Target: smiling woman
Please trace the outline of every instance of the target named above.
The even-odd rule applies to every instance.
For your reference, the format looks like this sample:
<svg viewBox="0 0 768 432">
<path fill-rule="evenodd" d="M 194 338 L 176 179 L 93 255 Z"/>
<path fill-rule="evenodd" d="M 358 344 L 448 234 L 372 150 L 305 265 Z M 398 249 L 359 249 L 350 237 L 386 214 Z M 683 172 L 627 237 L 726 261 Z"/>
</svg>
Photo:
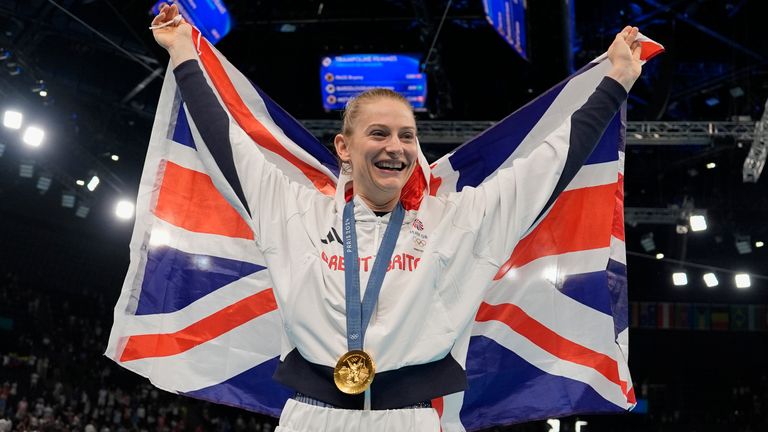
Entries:
<svg viewBox="0 0 768 432">
<path fill-rule="evenodd" d="M 613 66 L 602 71 L 593 94 L 585 93 L 581 109 L 574 108 L 545 136 L 534 142 L 526 156 L 501 169 L 478 186 L 440 195 L 432 193 L 430 168 L 420 150 L 412 107 L 401 95 L 382 88 L 363 93 L 348 104 L 343 129 L 333 141 L 343 166 L 334 194 L 300 183 L 285 175 L 263 144 L 265 135 L 249 134 L 223 107 L 201 68 L 190 25 L 179 19 L 176 6 L 165 6 L 153 22 L 155 39 L 170 53 L 175 79 L 193 128 L 200 136 L 197 149 L 205 150 L 200 163 L 217 176 L 214 182 L 253 231 L 253 243 L 268 267 L 282 326 L 278 328 L 281 350 L 274 380 L 296 392 L 283 406 L 278 431 L 439 431 L 443 400 L 455 401 L 467 387 L 465 367 L 472 326 L 489 285 L 525 233 L 554 196 L 562 192 L 594 148 L 640 73 L 637 29 L 628 27 L 615 37 L 608 54 Z M 444 423 L 443 431 L 464 430 Z M 201 54 L 207 72 L 211 61 Z"/>
<path fill-rule="evenodd" d="M 355 192 L 373 211 L 382 212 L 392 211 L 399 200 L 402 189 L 412 173 L 418 158 L 418 146 L 416 134 L 416 125 L 412 107 L 402 95 L 386 89 L 374 89 L 360 94 L 349 102 L 344 112 L 342 132 L 335 137 L 334 144 L 343 166 L 350 170 L 355 188 Z"/>
</svg>

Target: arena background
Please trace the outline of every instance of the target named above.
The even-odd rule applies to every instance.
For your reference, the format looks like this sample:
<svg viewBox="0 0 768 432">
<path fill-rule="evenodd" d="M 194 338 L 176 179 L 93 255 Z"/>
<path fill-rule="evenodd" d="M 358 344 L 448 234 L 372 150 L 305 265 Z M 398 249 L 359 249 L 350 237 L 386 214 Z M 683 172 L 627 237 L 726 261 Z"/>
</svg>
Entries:
<svg viewBox="0 0 768 432">
<path fill-rule="evenodd" d="M 768 247 L 768 189 L 766 179 L 745 168 L 745 160 L 765 161 L 766 130 L 759 127 L 768 94 L 768 42 L 764 25 L 768 3 L 758 0 L 528 1 L 526 13 L 529 61 L 522 58 L 487 24 L 481 0 L 453 0 L 440 27 L 448 2 L 432 0 L 348 0 L 227 1 L 234 23 L 231 32 L 216 46 L 244 73 L 327 143 L 340 115 L 322 109 L 318 71 L 321 57 L 330 53 L 407 52 L 430 57 L 428 112 L 418 113 L 426 154 L 432 160 L 522 105 L 604 51 L 622 25 L 631 24 L 666 47 L 666 52 L 647 65 L 629 100 L 626 169 L 626 220 L 630 307 L 630 364 L 637 394 L 644 402 L 637 412 L 615 416 L 583 416 L 561 419 L 559 429 L 588 431 L 768 431 Z M 166 394 L 100 356 L 106 345 L 113 310 L 127 266 L 132 219 L 118 219 L 113 210 L 120 199 L 134 200 L 167 58 L 147 29 L 152 2 L 107 0 L 0 0 L 0 110 L 22 111 L 25 125 L 36 124 L 46 131 L 41 147 L 23 145 L 21 131 L 0 128 L 0 430 L 44 430 L 144 430 L 271 430 L 275 419 Z M 555 431 L 552 424 L 537 422 L 502 429 L 518 431 Z M 692 232 L 687 217 L 706 212 L 707 230 Z M 74 182 L 97 175 L 101 182 L 93 192 Z M 735 273 L 750 274 L 751 287 L 736 288 Z M 674 286 L 672 272 L 687 272 L 688 285 Z M 708 288 L 701 275 L 713 272 L 720 282 Z M 71 208 L 62 206 L 65 195 L 75 199 Z"/>
</svg>

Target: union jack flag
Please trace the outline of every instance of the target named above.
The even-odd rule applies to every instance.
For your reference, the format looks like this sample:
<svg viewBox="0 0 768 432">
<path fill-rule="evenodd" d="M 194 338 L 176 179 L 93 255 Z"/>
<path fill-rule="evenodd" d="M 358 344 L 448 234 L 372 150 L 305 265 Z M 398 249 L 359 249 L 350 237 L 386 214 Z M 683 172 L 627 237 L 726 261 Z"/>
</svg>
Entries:
<svg viewBox="0 0 768 432">
<path fill-rule="evenodd" d="M 242 210 L 228 204 L 237 200 L 232 191 L 217 187 L 198 156 L 197 137 L 189 123 L 171 71 L 165 77 L 140 186 L 134 230 L 130 245 L 131 262 L 114 315 L 114 323 L 105 355 L 167 391 L 276 416 L 293 392 L 271 380 L 280 355 L 280 318 L 264 258 L 253 242 L 253 233 Z M 586 412 L 618 412 L 632 408 L 635 398 L 628 367 L 627 288 L 623 220 L 624 109 L 613 119 L 593 154 L 564 191 L 521 240 L 491 283 L 476 317 L 467 360 L 468 390 L 433 400 L 445 431 L 467 430 Z M 611 65 L 604 54 L 546 93 L 431 165 L 430 193 L 443 194 L 478 185 L 529 152 L 587 100 Z M 200 62 L 209 82 L 235 122 L 261 147 L 266 158 L 291 179 L 333 196 L 339 171 L 335 157 L 294 119 L 249 81 L 196 33 Z M 641 36 L 644 61 L 664 50 L 660 45 Z"/>
</svg>

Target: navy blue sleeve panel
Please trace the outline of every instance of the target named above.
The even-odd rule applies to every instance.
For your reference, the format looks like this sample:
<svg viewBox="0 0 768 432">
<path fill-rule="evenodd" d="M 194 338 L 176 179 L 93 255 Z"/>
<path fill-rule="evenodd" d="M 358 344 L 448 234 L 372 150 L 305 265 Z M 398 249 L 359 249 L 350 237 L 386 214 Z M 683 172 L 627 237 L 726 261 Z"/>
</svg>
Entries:
<svg viewBox="0 0 768 432">
<path fill-rule="evenodd" d="M 219 168 L 249 215 L 251 214 L 238 176 L 235 167 L 232 149 L 229 138 L 229 118 L 207 82 L 197 60 L 187 60 L 176 67 L 173 72 L 183 100 L 186 105 L 199 132 Z"/>
<path fill-rule="evenodd" d="M 622 85 L 612 78 L 604 77 L 594 92 L 588 99 L 582 107 L 575 111 L 571 118 L 571 126 L 567 158 L 560 178 L 550 198 L 537 219 L 546 211 L 577 174 L 599 142 L 607 127 L 626 99 L 628 94 Z"/>
</svg>

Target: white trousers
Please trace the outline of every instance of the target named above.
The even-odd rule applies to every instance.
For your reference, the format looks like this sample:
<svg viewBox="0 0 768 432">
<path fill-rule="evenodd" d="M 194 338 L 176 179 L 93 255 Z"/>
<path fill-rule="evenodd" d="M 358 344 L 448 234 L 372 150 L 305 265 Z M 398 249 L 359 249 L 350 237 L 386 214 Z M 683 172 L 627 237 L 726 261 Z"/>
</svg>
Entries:
<svg viewBox="0 0 768 432">
<path fill-rule="evenodd" d="M 356 432 L 360 431 L 373 432 L 440 432 L 439 418 L 434 408 L 423 408 L 388 410 L 350 410 L 320 407 L 299 402 L 290 398 L 283 409 L 276 432 Z"/>
</svg>

